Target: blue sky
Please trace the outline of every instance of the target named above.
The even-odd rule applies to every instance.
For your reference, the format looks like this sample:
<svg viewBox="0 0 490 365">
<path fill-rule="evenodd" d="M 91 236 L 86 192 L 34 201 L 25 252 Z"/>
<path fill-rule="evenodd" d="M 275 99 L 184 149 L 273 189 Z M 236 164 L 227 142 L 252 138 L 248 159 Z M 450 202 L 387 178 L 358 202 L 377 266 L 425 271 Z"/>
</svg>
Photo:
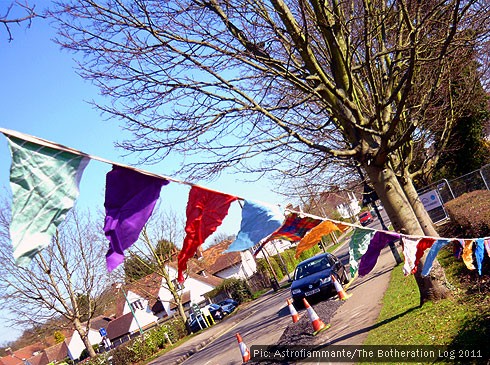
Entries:
<svg viewBox="0 0 490 365">
<path fill-rule="evenodd" d="M 124 151 L 114 149 L 114 142 L 123 138 L 122 130 L 116 121 L 107 121 L 86 102 L 98 97 L 98 90 L 78 76 L 74 70 L 74 55 L 62 50 L 51 40 L 54 36 L 54 31 L 45 20 L 36 19 L 28 30 L 23 26 L 12 26 L 14 40 L 9 43 L 5 32 L 0 32 L 0 127 L 28 134 L 62 144 L 108 160 L 129 165 L 136 161 L 136 156 L 123 157 Z M 262 180 L 256 183 L 243 183 L 243 176 L 232 174 L 224 174 L 214 181 L 199 183 L 209 188 L 245 198 L 261 200 L 271 203 L 285 203 L 284 199 L 271 191 L 270 181 Z M 110 169 L 111 165 L 92 160 L 85 171 L 81 182 L 80 193 L 77 205 L 90 209 L 103 210 L 105 175 Z M 163 188 L 160 200 L 163 207 L 168 206 L 175 211 L 184 213 L 189 186 L 173 183 Z M 5 137 L 0 134 L 0 194 L 5 194 L 5 189 L 9 189 L 9 177 L 10 155 Z M 240 209 L 238 204 L 234 203 L 218 232 L 236 234 L 240 224 Z M 160 174 L 170 176 L 173 168 L 170 162 L 157 165 L 137 167 Z M 7 329 L 0 324 L 0 345 L 6 341 L 15 339 L 21 332 L 11 329 Z M 0 0 L 0 14 L 10 1 Z M 0 322 L 7 315 L 5 311 L 0 311 Z"/>
</svg>

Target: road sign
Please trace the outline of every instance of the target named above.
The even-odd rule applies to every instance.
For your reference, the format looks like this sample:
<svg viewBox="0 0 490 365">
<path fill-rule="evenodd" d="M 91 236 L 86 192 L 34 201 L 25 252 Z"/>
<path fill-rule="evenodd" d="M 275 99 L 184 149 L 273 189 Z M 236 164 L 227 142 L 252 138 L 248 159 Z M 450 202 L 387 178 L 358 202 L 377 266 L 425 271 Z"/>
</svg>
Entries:
<svg viewBox="0 0 490 365">
<path fill-rule="evenodd" d="M 103 337 L 107 336 L 107 334 L 106 329 L 102 327 L 102 328 L 99 329 L 99 334 Z"/>
<path fill-rule="evenodd" d="M 442 206 L 442 202 L 440 198 L 439 193 L 437 190 L 432 190 L 420 195 L 419 196 L 420 200 L 424 206 L 427 211 L 429 211 Z"/>
</svg>

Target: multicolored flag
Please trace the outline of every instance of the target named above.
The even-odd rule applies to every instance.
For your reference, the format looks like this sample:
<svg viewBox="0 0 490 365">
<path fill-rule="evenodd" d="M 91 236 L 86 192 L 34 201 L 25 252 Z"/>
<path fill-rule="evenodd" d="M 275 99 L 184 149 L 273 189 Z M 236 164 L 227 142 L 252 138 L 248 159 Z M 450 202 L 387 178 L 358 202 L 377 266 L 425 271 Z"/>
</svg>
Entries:
<svg viewBox="0 0 490 365">
<path fill-rule="evenodd" d="M 124 251 L 136 242 L 139 236 L 141 231 L 151 215 L 157 200 L 159 198 L 162 186 L 166 185 L 170 182 L 165 179 L 141 173 L 135 170 L 114 165 L 112 169 L 106 176 L 105 208 L 106 214 L 104 228 L 105 234 L 109 241 L 109 249 L 106 255 L 107 270 L 111 271 L 124 261 Z"/>
<path fill-rule="evenodd" d="M 190 191 L 186 211 L 187 220 L 185 229 L 186 233 L 181 251 L 178 256 L 178 280 L 181 284 L 185 281 L 183 273 L 187 268 L 187 261 L 196 254 L 197 249 L 217 228 L 228 213 L 228 210 L 232 202 L 238 199 L 237 197 L 195 186 L 193 186 Z"/>
<path fill-rule="evenodd" d="M 35 255 L 48 246 L 59 225 L 73 206 L 79 194 L 79 184 L 84 170 L 90 159 L 84 156 L 52 148 L 11 136 L 6 135 L 8 140 L 12 158 L 10 173 L 10 183 L 13 195 L 12 212 L 12 220 L 10 226 L 10 232 L 13 248 L 13 254 L 17 264 L 23 267 L 27 267 Z"/>
<path fill-rule="evenodd" d="M 281 226 L 284 219 L 284 216 L 279 207 L 259 202 L 249 200 L 245 200 L 242 212 L 241 228 L 235 240 L 224 252 L 243 251 L 259 243 L 264 238 L 272 233 Z"/>
</svg>

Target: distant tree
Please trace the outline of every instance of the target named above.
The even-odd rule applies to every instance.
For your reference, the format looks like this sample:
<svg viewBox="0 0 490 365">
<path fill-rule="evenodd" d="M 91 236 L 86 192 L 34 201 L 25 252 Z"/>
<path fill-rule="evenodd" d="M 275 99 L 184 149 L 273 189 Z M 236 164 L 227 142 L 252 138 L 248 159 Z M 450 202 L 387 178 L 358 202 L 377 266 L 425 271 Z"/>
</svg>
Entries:
<svg viewBox="0 0 490 365">
<path fill-rule="evenodd" d="M 66 337 L 65 337 L 61 331 L 55 331 L 53 334 L 54 338 L 56 343 L 60 343 L 64 341 Z"/>
<path fill-rule="evenodd" d="M 3 24 L 4 28 L 7 32 L 9 41 L 13 40 L 11 29 L 11 25 L 15 24 L 26 23 L 30 26 L 32 19 L 39 16 L 35 11 L 35 5 L 29 5 L 29 1 L 12 1 L 7 7 L 4 13 L 0 13 L 0 24 Z"/>
<path fill-rule="evenodd" d="M 12 248 L 8 238 L 9 211 L 4 201 L 0 214 L 0 259 L 2 263 L 0 267 L 0 303 L 5 310 L 11 313 L 9 321 L 19 327 L 29 327 L 49 322 L 61 326 L 68 322 L 72 330 L 77 330 L 90 356 L 96 356 L 88 337 L 91 320 L 99 308 L 96 299 L 107 285 L 107 274 L 105 268 L 105 237 L 101 233 L 103 228 L 93 222 L 90 216 L 73 210 L 57 232 L 50 245 L 35 257 L 28 268 L 23 268 L 16 265 L 13 257 Z M 62 317 L 66 321 L 54 321 Z"/>
</svg>

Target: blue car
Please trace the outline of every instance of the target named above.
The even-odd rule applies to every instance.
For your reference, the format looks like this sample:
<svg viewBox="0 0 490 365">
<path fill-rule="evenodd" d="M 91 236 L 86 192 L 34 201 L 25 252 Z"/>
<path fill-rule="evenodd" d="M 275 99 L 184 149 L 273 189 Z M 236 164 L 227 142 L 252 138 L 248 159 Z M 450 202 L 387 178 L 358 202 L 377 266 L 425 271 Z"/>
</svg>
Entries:
<svg viewBox="0 0 490 365">
<path fill-rule="evenodd" d="M 235 310 L 239 303 L 231 298 L 228 298 L 224 300 L 219 302 L 218 304 L 226 315 L 231 313 Z"/>
<path fill-rule="evenodd" d="M 346 269 L 339 259 L 335 255 L 328 253 L 323 253 L 303 261 L 297 265 L 291 286 L 291 295 L 295 306 L 303 306 L 303 297 L 310 301 L 310 299 L 326 299 L 335 296 L 337 293 L 334 285 L 331 279 L 332 274 L 342 284 L 348 283 L 349 279 L 349 275 Z"/>
</svg>

